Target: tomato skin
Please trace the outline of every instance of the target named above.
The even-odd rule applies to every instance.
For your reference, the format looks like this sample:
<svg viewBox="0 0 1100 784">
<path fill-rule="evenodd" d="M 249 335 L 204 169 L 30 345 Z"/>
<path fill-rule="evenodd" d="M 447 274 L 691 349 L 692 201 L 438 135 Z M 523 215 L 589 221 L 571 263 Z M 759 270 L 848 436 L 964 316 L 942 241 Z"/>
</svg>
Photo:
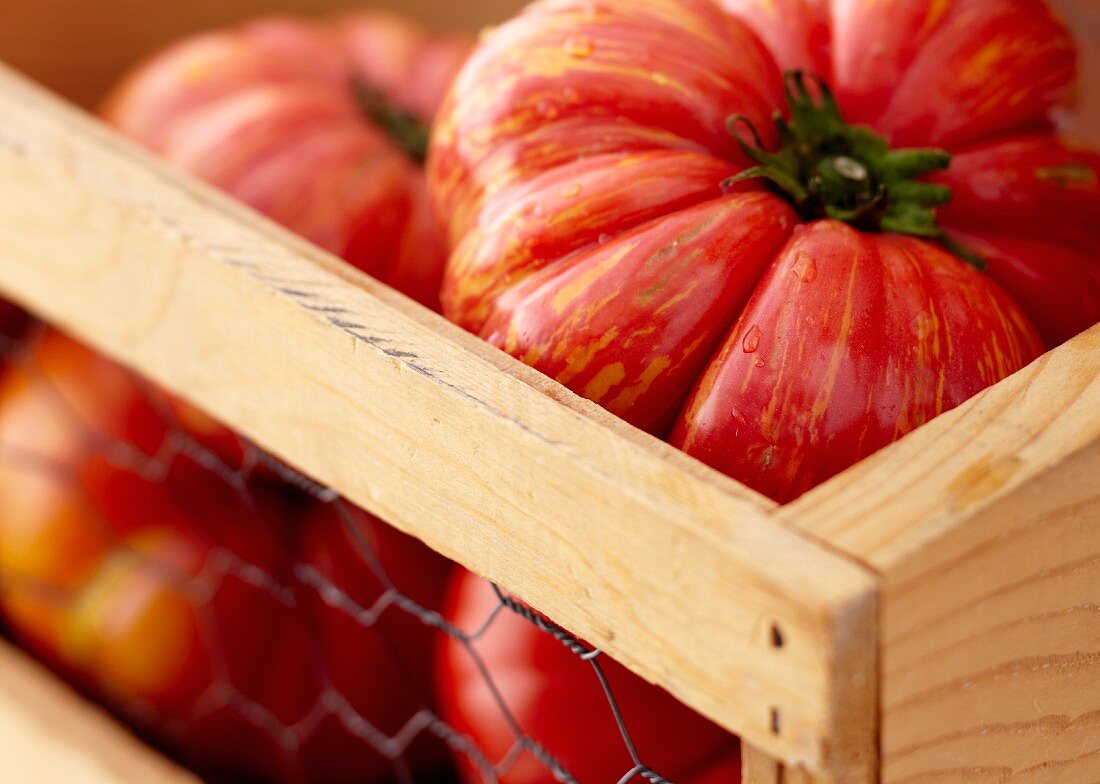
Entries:
<svg viewBox="0 0 1100 784">
<path fill-rule="evenodd" d="M 392 609 L 373 630 L 351 622 L 324 601 L 317 574 L 362 603 L 380 592 L 328 506 L 299 509 L 302 500 L 262 485 L 249 486 L 247 495 L 182 455 L 152 471 L 146 456 L 157 454 L 170 428 L 140 382 L 123 369 L 55 332 L 46 332 L 29 344 L 0 384 L 0 437 L 5 459 L 0 462 L 0 615 L 25 646 L 129 719 L 134 726 L 205 772 L 289 784 L 348 784 L 388 780 L 393 766 L 344 723 L 357 715 L 392 734 L 423 706 L 432 707 L 430 629 Z M 371 535 L 378 560 L 404 588 L 425 603 L 439 606 L 448 567 L 429 550 L 359 510 L 349 511 L 357 527 Z M 445 753 L 425 737 L 409 749 L 410 769 L 430 778 L 445 764 Z M 377 641 L 384 631 L 403 657 L 400 667 Z"/>
<path fill-rule="evenodd" d="M 104 104 L 103 117 L 111 124 L 177 166 L 203 178 L 284 225 L 425 304 L 436 307 L 445 247 L 425 189 L 422 169 L 360 107 L 356 92 L 360 85 L 381 92 L 390 103 L 429 125 L 450 81 L 470 49 L 468 40 L 458 37 L 431 37 L 399 18 L 384 14 L 358 13 L 315 24 L 279 18 L 261 20 L 237 28 L 198 35 L 175 44 L 137 68 Z"/>
<path fill-rule="evenodd" d="M 512 288 L 495 302 L 493 315 L 479 334 L 640 427 L 660 434 L 670 426 L 693 384 L 723 338 L 728 323 L 744 305 L 759 275 L 792 230 L 796 217 L 783 202 L 768 194 L 756 193 L 709 201 L 577 254 Z"/>
<path fill-rule="evenodd" d="M 434 213 L 422 168 L 360 107 L 356 93 L 361 85 L 377 91 L 396 107 L 430 124 L 458 67 L 469 53 L 471 42 L 463 36 L 430 36 L 402 18 L 382 13 L 353 13 L 316 24 L 281 18 L 262 19 L 233 29 L 205 33 L 177 42 L 135 69 L 108 98 L 101 113 L 107 122 L 178 167 L 204 179 L 280 223 L 429 307 L 436 308 L 446 250 L 442 229 Z M 254 454 L 240 438 L 181 400 L 170 396 L 167 401 L 182 426 L 232 469 L 248 468 Z"/>
<path fill-rule="evenodd" d="M 633 765 L 605 694 L 591 666 L 564 647 L 561 642 L 505 608 L 471 645 L 485 664 L 497 689 L 518 725 L 580 781 L 618 781 Z M 663 691 L 644 682 L 604 656 L 601 663 L 642 760 L 659 774 L 685 784 L 740 781 L 739 744 L 735 738 L 691 711 Z M 492 765 L 504 760 L 515 743 L 515 734 L 473 659 L 460 641 L 448 637 L 440 648 L 437 671 L 445 721 L 476 744 Z M 467 633 L 479 630 L 499 603 L 491 584 L 464 571 L 454 576 L 444 613 L 450 622 Z M 498 779 L 503 784 L 549 784 L 555 780 L 547 768 L 527 751 Z M 471 784 L 482 781 L 480 769 L 464 755 L 458 755 L 463 780 Z"/>
<path fill-rule="evenodd" d="M 671 442 L 727 474 L 751 477 L 751 486 L 772 498 L 786 500 L 797 496 L 1015 371 L 1042 352 L 1041 341 L 1019 311 L 997 287 L 980 285 L 980 273 L 927 243 L 898 235 L 861 233 L 839 222 L 823 221 L 799 227 L 766 274 L 716 358 L 702 377 L 677 426 Z M 822 444 L 821 449 L 805 450 L 805 443 Z"/>
<path fill-rule="evenodd" d="M 716 151 L 744 161 L 725 125 L 727 116 L 741 112 L 754 121 L 769 140 L 768 119 L 782 97 L 781 76 L 767 52 L 746 27 L 735 23 L 710 0 L 657 0 L 644 3 L 616 2 L 539 2 L 486 38 L 459 74 L 438 117 L 428 164 L 430 181 L 440 214 L 448 221 L 452 246 L 475 227 L 487 198 L 549 170 L 589 158 L 634 152 L 670 149 L 702 153 Z"/>
<path fill-rule="evenodd" d="M 5 337 L 15 337 L 24 325 L 26 323 L 27 317 L 23 311 L 14 305 L 4 300 L 0 300 L 0 338 Z"/>
<path fill-rule="evenodd" d="M 834 84 L 850 121 L 869 124 L 899 147 L 939 145 L 954 150 L 981 140 L 1029 130 L 1053 130 L 1052 112 L 1072 102 L 1076 71 L 1075 45 L 1066 28 L 1044 0 L 957 0 L 949 3 L 926 0 L 886 0 L 867 4 L 859 0 L 837 0 L 833 8 L 833 59 L 836 64 Z"/>
<path fill-rule="evenodd" d="M 429 179 L 453 249 L 442 284 L 447 317 L 641 428 L 661 436 L 782 503 L 800 494 L 1029 363 L 1044 351 L 1100 320 L 1098 157 L 1063 147 L 1051 133 L 1054 115 L 1066 109 L 1075 78 L 1073 45 L 1065 28 L 1040 0 L 834 0 L 726 0 L 707 2 L 543 0 L 487 38 L 463 68 L 439 116 L 429 158 Z M 762 184 L 723 184 L 748 165 L 725 122 L 734 113 L 756 128 L 766 149 L 777 147 L 769 114 L 784 108 L 780 69 L 812 67 L 829 81 L 842 116 L 866 124 L 895 146 L 946 145 L 955 162 L 933 181 L 952 187 L 957 199 L 938 216 L 948 234 L 987 256 L 988 273 L 981 276 L 933 242 L 851 230 L 796 215 Z M 751 202 L 761 204 L 751 218 L 733 218 Z"/>
<path fill-rule="evenodd" d="M 380 733 L 395 737 L 421 710 L 437 710 L 433 676 L 434 652 L 438 630 L 396 604 L 400 595 L 417 603 L 427 612 L 441 608 L 452 564 L 426 546 L 352 505 L 315 504 L 298 522 L 296 573 L 303 588 L 300 599 L 327 681 L 349 710 L 367 719 Z M 393 767 L 360 740 L 339 731 L 307 751 L 314 775 L 325 782 L 352 784 L 391 773 Z M 437 780 L 448 765 L 446 746 L 429 732 L 423 730 L 410 745 L 405 759 L 419 780 Z M 373 625 L 355 615 L 381 611 Z"/>
</svg>

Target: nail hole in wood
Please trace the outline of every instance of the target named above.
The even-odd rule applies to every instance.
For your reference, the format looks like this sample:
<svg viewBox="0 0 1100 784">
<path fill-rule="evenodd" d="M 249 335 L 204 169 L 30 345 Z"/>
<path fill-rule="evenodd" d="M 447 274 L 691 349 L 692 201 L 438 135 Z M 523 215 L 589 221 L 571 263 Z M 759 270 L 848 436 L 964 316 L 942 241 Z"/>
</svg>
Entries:
<svg viewBox="0 0 1100 784">
<path fill-rule="evenodd" d="M 780 714 L 778 708 L 772 707 L 770 711 L 770 724 L 772 733 L 777 736 L 781 734 L 781 723 Z"/>
<path fill-rule="evenodd" d="M 785 639 L 782 631 L 778 624 L 773 624 L 771 627 L 771 643 L 773 648 L 778 649 L 782 649 L 785 644 Z"/>
</svg>

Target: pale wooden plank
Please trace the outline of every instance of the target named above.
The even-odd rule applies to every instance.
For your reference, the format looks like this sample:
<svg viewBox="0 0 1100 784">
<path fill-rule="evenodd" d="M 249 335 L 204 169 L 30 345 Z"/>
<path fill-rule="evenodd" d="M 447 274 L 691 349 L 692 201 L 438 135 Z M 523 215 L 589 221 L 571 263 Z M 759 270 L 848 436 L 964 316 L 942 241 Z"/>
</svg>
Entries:
<svg viewBox="0 0 1100 784">
<path fill-rule="evenodd" d="M 746 743 L 742 748 L 742 784 L 781 784 L 782 767 L 779 762 L 769 755 Z"/>
<path fill-rule="evenodd" d="M 868 570 L 764 514 L 773 504 L 623 424 L 549 381 L 217 194 L 172 172 L 6 71 L 0 86 L 0 287 L 80 336 L 201 404 L 273 451 L 439 550 L 507 587 L 647 677 L 774 755 L 848 782 L 873 760 L 875 578 Z M 783 648 L 772 646 L 772 623 L 783 629 Z M 781 714 L 781 730 L 772 732 L 772 710 Z"/>
<path fill-rule="evenodd" d="M 741 784 L 819 784 L 823 780 L 801 768 L 791 768 L 783 765 L 765 753 L 758 750 L 751 746 L 746 745 L 742 749 L 742 779 Z M 873 777 L 864 780 L 869 784 L 875 781 Z"/>
<path fill-rule="evenodd" d="M 946 782 L 1096 783 L 1100 763 L 1100 325 L 1020 373 L 776 514 L 823 535 L 883 572 L 881 665 L 883 780 L 888 784 L 940 784 Z"/>
<path fill-rule="evenodd" d="M 11 784 L 199 784 L 199 780 L 153 752 L 101 709 L 84 700 L 54 676 L 0 639 L 0 782 Z"/>
</svg>

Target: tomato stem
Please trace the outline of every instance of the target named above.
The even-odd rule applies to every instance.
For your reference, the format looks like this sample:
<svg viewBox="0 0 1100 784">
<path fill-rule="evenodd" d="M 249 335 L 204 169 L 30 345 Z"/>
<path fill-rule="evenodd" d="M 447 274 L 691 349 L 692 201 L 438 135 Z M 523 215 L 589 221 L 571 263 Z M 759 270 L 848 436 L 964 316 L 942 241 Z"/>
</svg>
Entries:
<svg viewBox="0 0 1100 784">
<path fill-rule="evenodd" d="M 768 152 L 754 123 L 742 114 L 729 117 L 728 128 L 744 152 L 757 164 L 724 182 L 725 186 L 760 177 L 786 197 L 806 220 L 835 219 L 864 230 L 893 232 L 936 240 L 979 269 L 985 266 L 981 259 L 949 239 L 937 222 L 937 208 L 950 202 L 953 196 L 950 188 L 918 180 L 922 176 L 949 168 L 952 154 L 939 148 L 891 150 L 886 140 L 867 127 L 847 124 L 828 86 L 818 76 L 795 70 L 785 75 L 785 94 L 789 109 L 790 120 L 778 111 L 773 118 L 781 144 L 776 152 Z"/>
<path fill-rule="evenodd" d="M 386 132 L 388 136 L 412 157 L 417 163 L 423 164 L 426 160 L 430 136 L 430 127 L 412 114 L 398 107 L 380 91 L 361 80 L 354 85 L 355 94 L 360 106 L 368 118 Z"/>
</svg>

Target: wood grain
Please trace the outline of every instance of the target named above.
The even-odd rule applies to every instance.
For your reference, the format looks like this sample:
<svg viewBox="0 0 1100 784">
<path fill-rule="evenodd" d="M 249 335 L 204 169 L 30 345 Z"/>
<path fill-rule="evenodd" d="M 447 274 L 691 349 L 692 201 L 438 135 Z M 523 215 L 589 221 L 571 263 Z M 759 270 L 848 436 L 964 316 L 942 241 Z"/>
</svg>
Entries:
<svg viewBox="0 0 1100 784">
<path fill-rule="evenodd" d="M 864 568 L 764 514 L 773 504 L 637 431 L 204 186 L 173 172 L 6 70 L 0 81 L 0 287 L 62 326 L 186 396 L 323 482 L 517 594 L 640 673 L 781 759 L 805 765 L 834 781 L 861 781 L 873 761 L 875 578 Z M 771 644 L 772 623 L 784 630 L 781 650 Z M 772 731 L 772 710 L 781 716 L 781 730 Z"/>
<path fill-rule="evenodd" d="M 883 574 L 881 629 L 883 781 L 887 784 L 963 783 L 1094 784 L 1100 781 L 1100 330 L 1100 325 L 986 393 L 776 514 L 804 526 L 863 559 Z"/>
<path fill-rule="evenodd" d="M 1094 784 L 1100 781 L 1100 652 L 1097 613 L 1100 563 L 1095 332 L 795 504 L 780 510 L 631 432 L 569 395 L 193 184 L 184 184 L 6 76 L 0 77 L 0 274 L 0 279 L 71 328 L 191 395 L 374 509 L 501 580 L 657 680 L 761 743 L 745 757 L 749 784 L 872 780 L 876 657 L 873 571 L 882 570 L 884 778 L 887 784 Z M 230 22 L 270 9 L 270 0 L 183 0 L 168 13 L 148 0 L 5 0 L 0 6 L 0 56 L 89 106 L 132 60 L 184 33 Z M 0 741 L 41 748 L 52 764 L 18 780 L 108 783 L 188 780 L 137 752 L 138 778 L 115 763 L 115 742 L 65 742 L 56 722 L 72 714 L 76 736 L 105 720 L 89 707 L 58 702 L 35 724 L 33 704 L 58 687 L 43 675 L 30 679 L 0 655 Z M 475 26 L 504 17 L 519 0 L 437 3 L 433 0 L 393 1 L 437 27 Z M 1055 0 L 1083 40 L 1081 68 L 1087 86 L 1100 81 L 1100 7 L 1092 0 Z M 1100 90 L 1085 86 L 1074 137 L 1100 141 Z M 867 563 L 864 571 L 762 518 L 770 514 L 775 522 L 819 536 Z M 314 14 L 351 5 L 353 0 L 287 0 L 281 10 Z M 780 765 L 803 757 L 840 773 L 822 778 Z M 786 738 L 771 738 L 762 709 L 781 704 Z M 779 655 L 765 644 L 774 618 L 793 643 Z M 447 471 L 455 475 L 421 488 L 421 478 Z M 5 702 L 13 682 L 31 690 Z M 398 405 L 379 400 L 383 393 L 408 397 Z M 501 444 L 524 453 L 518 466 Z"/>
<path fill-rule="evenodd" d="M 124 729 L 101 709 L 84 700 L 49 672 L 0 639 L 0 781 L 4 784 L 199 784 L 198 779 L 174 766 Z"/>
<path fill-rule="evenodd" d="M 742 784 L 818 784 L 822 780 L 801 768 L 791 768 L 783 765 L 769 755 L 750 746 L 744 746 L 742 750 Z"/>
</svg>

